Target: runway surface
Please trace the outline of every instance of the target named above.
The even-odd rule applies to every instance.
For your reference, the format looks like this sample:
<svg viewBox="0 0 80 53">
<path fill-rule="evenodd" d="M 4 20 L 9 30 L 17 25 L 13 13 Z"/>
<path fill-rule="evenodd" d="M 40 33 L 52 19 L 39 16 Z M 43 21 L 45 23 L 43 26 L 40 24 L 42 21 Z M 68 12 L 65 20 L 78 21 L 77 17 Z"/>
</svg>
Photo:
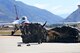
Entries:
<svg viewBox="0 0 80 53">
<path fill-rule="evenodd" d="M 21 42 L 21 37 L 17 36 L 0 36 L 0 53 L 80 53 L 80 43 L 45 43 L 39 44 L 35 43 L 31 43 L 30 42 L 31 46 L 21 45 L 23 46 L 19 47 L 17 45 L 18 42 Z"/>
</svg>

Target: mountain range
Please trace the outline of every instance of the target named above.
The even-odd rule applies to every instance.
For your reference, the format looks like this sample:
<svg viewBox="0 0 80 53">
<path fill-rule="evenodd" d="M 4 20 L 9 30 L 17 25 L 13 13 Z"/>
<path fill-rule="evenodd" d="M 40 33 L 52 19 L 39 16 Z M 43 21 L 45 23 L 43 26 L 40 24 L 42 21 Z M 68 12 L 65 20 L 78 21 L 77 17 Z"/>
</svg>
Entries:
<svg viewBox="0 0 80 53">
<path fill-rule="evenodd" d="M 72 12 L 64 21 L 65 22 L 80 22 L 80 5 L 78 5 L 78 9 Z"/>
<path fill-rule="evenodd" d="M 32 22 L 43 22 L 47 21 L 48 24 L 51 24 L 58 23 L 63 20 L 63 18 L 48 11 L 44 9 L 42 9 L 32 6 L 26 4 L 20 1 L 10 0 L 5 0 L 7 1 L 3 0 L 0 0 L 0 22 L 11 22 L 15 20 L 16 16 L 15 12 L 15 8 L 14 5 L 16 4 L 18 15 L 19 19 L 20 18 L 23 16 L 27 16 L 29 21 Z"/>
</svg>

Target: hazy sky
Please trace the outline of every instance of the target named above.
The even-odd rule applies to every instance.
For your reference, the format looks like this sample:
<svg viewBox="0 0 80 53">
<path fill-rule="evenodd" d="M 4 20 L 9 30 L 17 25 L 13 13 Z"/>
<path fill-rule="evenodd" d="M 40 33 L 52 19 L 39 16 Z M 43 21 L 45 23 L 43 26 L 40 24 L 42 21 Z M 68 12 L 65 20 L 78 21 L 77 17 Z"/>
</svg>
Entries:
<svg viewBox="0 0 80 53">
<path fill-rule="evenodd" d="M 58 15 L 64 18 L 66 17 L 78 8 L 77 5 L 80 4 L 80 0 L 18 0 L 16 1 L 21 1 L 29 5 L 35 6 L 42 9 L 45 9 L 53 13 L 54 14 Z"/>
</svg>

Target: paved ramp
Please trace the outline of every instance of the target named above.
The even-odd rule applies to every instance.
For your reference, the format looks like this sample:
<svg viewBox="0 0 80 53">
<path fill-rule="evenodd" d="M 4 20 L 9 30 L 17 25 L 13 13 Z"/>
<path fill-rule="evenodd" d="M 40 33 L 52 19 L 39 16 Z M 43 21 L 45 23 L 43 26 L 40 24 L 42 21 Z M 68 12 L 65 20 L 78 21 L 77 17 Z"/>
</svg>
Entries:
<svg viewBox="0 0 80 53">
<path fill-rule="evenodd" d="M 39 44 L 35 43 L 31 43 L 30 42 L 31 46 L 21 45 L 23 46 L 19 47 L 17 45 L 18 42 L 21 42 L 21 37 L 15 36 L 0 36 L 0 53 L 80 53 L 80 43 L 45 43 Z"/>
</svg>

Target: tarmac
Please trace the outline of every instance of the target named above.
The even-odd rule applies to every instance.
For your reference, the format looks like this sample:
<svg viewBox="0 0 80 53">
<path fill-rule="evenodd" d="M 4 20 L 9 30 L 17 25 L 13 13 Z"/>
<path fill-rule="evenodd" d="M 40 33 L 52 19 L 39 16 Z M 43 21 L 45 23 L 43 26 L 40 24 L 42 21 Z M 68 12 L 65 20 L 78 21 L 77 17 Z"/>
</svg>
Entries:
<svg viewBox="0 0 80 53">
<path fill-rule="evenodd" d="M 31 46 L 26 46 L 26 44 L 22 44 L 21 47 L 17 46 L 19 41 L 20 43 L 22 41 L 20 36 L 0 36 L 0 53 L 80 53 L 80 43 L 45 43 L 39 44 L 35 43 L 31 43 L 30 42 Z"/>
</svg>

